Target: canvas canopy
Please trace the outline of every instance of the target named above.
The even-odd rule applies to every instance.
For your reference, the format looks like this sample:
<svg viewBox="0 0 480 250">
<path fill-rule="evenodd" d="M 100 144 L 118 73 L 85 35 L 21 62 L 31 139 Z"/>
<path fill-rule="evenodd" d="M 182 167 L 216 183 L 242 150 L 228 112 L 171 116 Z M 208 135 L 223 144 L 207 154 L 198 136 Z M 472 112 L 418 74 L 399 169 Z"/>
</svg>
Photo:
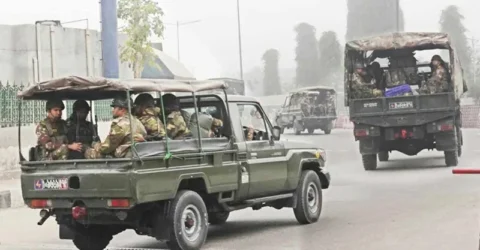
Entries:
<svg viewBox="0 0 480 250">
<path fill-rule="evenodd" d="M 176 80 L 156 79 L 134 79 L 128 80 L 110 79 L 99 77 L 90 77 L 71 76 L 53 79 L 39 83 L 24 90 L 19 92 L 17 96 L 25 100 L 47 100 L 51 98 L 59 98 L 65 100 L 73 100 L 82 99 L 89 100 L 110 99 L 129 90 L 132 94 L 144 92 L 197 92 L 218 89 L 224 89 L 228 86 L 222 81 L 213 81 L 209 80 L 205 81 Z"/>
<path fill-rule="evenodd" d="M 291 93 L 302 92 L 309 92 L 313 91 L 326 90 L 336 92 L 334 88 L 333 87 L 323 86 L 313 86 L 311 87 L 307 87 L 301 88 L 291 91 Z"/>
<path fill-rule="evenodd" d="M 445 33 L 421 32 L 403 32 L 399 33 L 394 33 L 372 37 L 364 39 L 354 40 L 346 43 L 346 50 L 368 51 L 377 50 L 409 49 L 408 48 L 417 50 L 436 49 L 451 49 L 451 42 L 449 36 Z"/>
</svg>

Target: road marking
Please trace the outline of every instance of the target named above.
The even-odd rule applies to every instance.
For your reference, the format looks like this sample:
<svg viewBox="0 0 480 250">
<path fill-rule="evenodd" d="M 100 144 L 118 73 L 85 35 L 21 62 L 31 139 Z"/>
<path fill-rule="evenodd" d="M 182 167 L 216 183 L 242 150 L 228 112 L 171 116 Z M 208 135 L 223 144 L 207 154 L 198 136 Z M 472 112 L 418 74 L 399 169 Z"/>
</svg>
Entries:
<svg viewBox="0 0 480 250">
<path fill-rule="evenodd" d="M 0 241 L 0 250 L 33 250 L 31 249 L 40 250 L 75 250 L 77 249 L 73 246 L 58 244 L 6 244 L 2 244 Z M 108 250 L 167 250 L 169 249 L 159 248 L 129 248 L 113 247 L 109 247 L 105 249 Z"/>
</svg>

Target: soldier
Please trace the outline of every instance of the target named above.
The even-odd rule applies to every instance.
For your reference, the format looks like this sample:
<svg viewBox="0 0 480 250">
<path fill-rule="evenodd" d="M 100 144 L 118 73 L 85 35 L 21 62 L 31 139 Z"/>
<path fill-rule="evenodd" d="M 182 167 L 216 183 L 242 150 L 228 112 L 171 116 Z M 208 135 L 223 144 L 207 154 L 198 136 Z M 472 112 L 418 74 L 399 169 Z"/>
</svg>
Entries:
<svg viewBox="0 0 480 250">
<path fill-rule="evenodd" d="M 169 93 L 163 95 L 162 98 L 164 100 L 164 104 L 167 103 L 175 103 L 175 104 L 178 108 L 178 110 L 181 114 L 184 120 L 187 125 L 188 126 L 190 122 L 190 114 L 187 112 L 181 109 L 177 98 L 175 95 Z M 157 107 L 161 108 L 161 103 L 157 103 Z M 166 100 L 168 101 L 165 101 Z"/>
<path fill-rule="evenodd" d="M 147 134 L 146 140 L 162 140 L 166 134 L 164 125 L 160 119 L 160 108 L 155 107 L 155 100 L 149 93 L 139 94 L 135 100 L 135 105 L 136 109 L 135 114 L 144 126 L 146 130 Z"/>
<path fill-rule="evenodd" d="M 42 160 L 67 160 L 69 150 L 80 152 L 82 151 L 82 144 L 77 142 L 68 144 L 67 135 L 67 126 L 65 121 L 61 119 L 62 113 L 65 107 L 61 99 L 52 99 L 47 101 L 46 105 L 47 117 L 38 124 L 36 128 L 37 142 L 40 156 Z"/>
<path fill-rule="evenodd" d="M 432 74 L 430 78 L 425 84 L 421 87 L 420 92 L 424 94 L 431 94 L 438 93 L 447 92 L 449 88 L 448 83 L 448 73 L 445 62 L 443 60 L 439 55 L 434 55 L 431 60 L 431 64 L 430 65 Z"/>
<path fill-rule="evenodd" d="M 352 77 L 352 98 L 358 99 L 365 98 L 369 98 L 378 97 L 382 95 L 381 91 L 375 88 L 376 87 L 376 83 L 375 79 L 369 76 L 366 70 L 364 65 L 361 63 L 355 63 L 355 71 Z"/>
<path fill-rule="evenodd" d="M 221 134 L 221 129 L 223 126 L 223 122 L 220 118 L 219 111 L 218 113 L 217 108 L 213 108 L 215 109 L 207 109 L 207 113 L 211 115 L 213 118 L 211 129 L 212 133 L 213 137 L 222 135 Z"/>
<path fill-rule="evenodd" d="M 131 133 L 133 132 L 133 140 L 136 142 L 141 142 L 145 141 L 146 132 L 145 128 L 139 120 L 133 116 L 130 116 L 128 108 L 128 99 L 122 95 L 114 99 L 111 105 L 114 118 L 112 122 L 109 134 L 103 143 L 99 142 L 95 143 L 93 147 L 86 150 L 85 157 L 88 159 L 102 158 L 108 156 L 119 158 L 131 157 L 131 144 L 132 146 Z M 131 121 L 133 125 L 129 125 Z M 133 131 L 131 131 L 132 127 Z"/>
<path fill-rule="evenodd" d="M 186 137 L 190 137 L 191 133 L 183 116 L 177 99 L 174 95 L 170 94 L 166 94 L 162 96 L 162 98 L 164 103 L 165 113 L 167 121 L 165 122 L 166 126 L 166 133 L 169 138 L 176 139 L 182 139 Z M 188 121 L 190 120 L 190 116 L 188 114 Z"/>
<path fill-rule="evenodd" d="M 73 111 L 70 117 L 66 120 L 67 128 L 67 137 L 69 143 L 73 142 L 77 142 L 82 144 L 84 152 L 88 147 L 91 147 L 93 142 L 100 141 L 96 135 L 95 129 L 92 123 L 86 120 L 87 117 L 91 109 L 87 102 L 84 100 L 77 100 L 73 105 Z M 76 151 L 70 150 L 68 159 L 80 159 L 84 158 L 84 153 Z"/>
</svg>

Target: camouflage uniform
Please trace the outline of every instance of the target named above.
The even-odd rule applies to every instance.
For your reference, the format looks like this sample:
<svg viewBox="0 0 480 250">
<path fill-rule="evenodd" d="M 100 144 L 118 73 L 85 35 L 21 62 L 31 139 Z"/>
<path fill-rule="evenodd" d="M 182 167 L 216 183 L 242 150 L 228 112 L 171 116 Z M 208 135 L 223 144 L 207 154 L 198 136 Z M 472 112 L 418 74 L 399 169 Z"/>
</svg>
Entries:
<svg viewBox="0 0 480 250">
<path fill-rule="evenodd" d="M 352 76 L 351 84 L 352 92 L 351 98 L 354 99 L 371 98 L 378 97 L 382 96 L 382 92 L 379 90 L 374 88 L 376 85 L 375 79 L 373 78 L 369 80 L 369 81 L 365 79 L 365 77 L 361 75 L 357 72 L 354 72 Z M 364 69 L 363 65 L 361 64 L 356 64 L 356 65 L 355 69 Z"/>
<path fill-rule="evenodd" d="M 113 120 L 111 126 L 110 131 L 104 142 L 98 142 L 94 144 L 93 148 L 89 148 L 85 153 L 85 157 L 88 159 L 103 158 L 106 156 L 112 156 L 118 158 L 131 157 L 131 151 L 130 149 L 132 144 L 131 135 L 131 126 L 133 129 L 133 140 L 137 142 L 145 141 L 145 137 L 147 133 L 143 125 L 136 117 L 132 116 L 128 113 Z M 117 107 L 128 108 L 128 101 L 124 98 L 120 97 L 113 100 L 112 107 Z M 133 123 L 130 127 L 130 117 Z"/>
<path fill-rule="evenodd" d="M 182 139 L 186 136 L 190 135 L 190 130 L 189 130 L 185 121 L 180 111 L 172 111 L 168 114 L 167 118 L 166 127 L 166 132 L 169 138 L 176 139 Z"/>
<path fill-rule="evenodd" d="M 448 85 L 446 69 L 442 66 L 438 65 L 432 73 L 432 75 L 430 79 L 424 84 L 423 84 L 421 89 L 419 91 L 423 94 L 431 94 L 440 93 L 448 91 Z"/>
<path fill-rule="evenodd" d="M 167 117 L 166 116 L 167 121 L 165 123 L 166 133 L 169 138 L 176 139 L 182 139 L 191 136 L 191 133 L 188 127 L 189 123 L 186 123 L 185 119 L 180 110 L 180 106 L 177 99 L 174 95 L 170 94 L 166 94 L 162 96 Z M 190 119 L 190 117 L 187 118 Z"/>
<path fill-rule="evenodd" d="M 76 111 L 79 109 L 84 109 L 90 112 L 90 108 L 87 102 L 82 100 L 77 100 L 73 105 L 73 112 L 66 122 L 67 126 L 67 134 L 68 142 L 71 143 L 75 142 L 82 143 L 83 148 L 84 152 L 87 148 L 92 146 L 93 142 L 98 142 L 99 140 L 98 136 L 95 136 L 95 129 L 94 125 L 90 122 L 85 120 L 77 122 L 78 119 Z M 84 157 L 84 154 L 80 152 L 70 150 L 69 155 L 69 159 L 80 159 Z M 76 127 L 78 123 L 78 128 Z"/>
<path fill-rule="evenodd" d="M 66 160 L 69 152 L 68 147 L 68 143 L 66 134 L 67 132 L 67 126 L 65 121 L 61 119 L 55 120 L 55 121 L 48 117 L 41 121 L 40 121 L 36 128 L 37 142 L 38 145 L 37 148 L 40 152 L 39 152 L 41 160 Z M 61 100 L 48 100 L 46 106 L 46 110 L 48 111 L 53 108 L 57 107 L 63 110 L 65 106 Z"/>
<path fill-rule="evenodd" d="M 141 123 L 143 124 L 146 130 L 147 134 L 146 140 L 153 140 L 157 139 L 159 140 L 165 137 L 166 134 L 164 125 L 160 119 L 161 108 L 154 107 L 155 103 L 153 97 L 149 94 L 141 94 L 136 98 L 135 102 L 135 106 L 141 110 L 141 113 L 137 113 L 136 115 Z"/>
</svg>

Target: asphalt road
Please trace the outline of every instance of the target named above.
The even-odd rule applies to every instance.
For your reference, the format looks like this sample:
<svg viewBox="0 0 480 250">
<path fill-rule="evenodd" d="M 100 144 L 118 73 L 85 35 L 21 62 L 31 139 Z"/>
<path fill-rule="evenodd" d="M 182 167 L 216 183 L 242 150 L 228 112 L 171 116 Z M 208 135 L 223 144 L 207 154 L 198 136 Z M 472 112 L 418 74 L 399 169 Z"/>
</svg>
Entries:
<svg viewBox="0 0 480 250">
<path fill-rule="evenodd" d="M 226 225 L 210 228 L 208 239 L 204 249 L 279 249 L 300 250 L 307 249 L 324 250 L 342 249 L 395 250 L 428 250 L 479 249 L 479 227 L 480 175 L 453 175 L 450 168 L 445 167 L 442 152 L 426 151 L 415 157 L 408 157 L 394 152 L 390 162 L 380 163 L 378 171 L 372 172 L 365 172 L 362 167 L 357 143 L 353 139 L 351 130 L 334 130 L 331 135 L 324 135 L 320 132 L 314 135 L 286 135 L 285 138 L 307 140 L 314 142 L 327 150 L 327 165 L 332 174 L 333 182 L 331 188 L 324 192 L 324 203 L 321 218 L 318 223 L 305 226 L 298 225 L 291 209 L 276 210 L 267 208 L 257 211 L 247 209 L 233 213 Z M 23 208 L 0 210 L 0 249 L 18 250 L 23 249 L 74 249 L 70 242 L 58 240 L 58 231 L 55 222 L 51 219 L 41 227 L 35 225 L 39 218 L 38 212 Z M 129 231 L 116 236 L 110 245 L 111 249 L 161 249 L 166 247 L 150 238 Z M 465 130 L 464 154 L 460 159 L 459 167 L 479 167 L 480 155 L 480 130 Z"/>
</svg>

